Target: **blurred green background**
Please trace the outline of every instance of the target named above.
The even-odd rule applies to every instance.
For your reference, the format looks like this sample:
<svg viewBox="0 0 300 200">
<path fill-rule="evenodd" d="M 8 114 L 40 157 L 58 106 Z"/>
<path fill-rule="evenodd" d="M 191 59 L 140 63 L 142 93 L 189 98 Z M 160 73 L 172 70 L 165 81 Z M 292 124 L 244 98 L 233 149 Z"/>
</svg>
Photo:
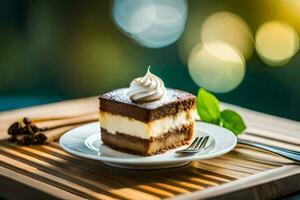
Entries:
<svg viewBox="0 0 300 200">
<path fill-rule="evenodd" d="M 66 1 L 44 0 L 37 1 L 15 0 L 2 0 L 0 4 L 0 39 L 0 110 L 4 110 L 62 100 L 96 95 L 118 87 L 127 87 L 132 79 L 143 75 L 150 64 L 151 71 L 163 79 L 167 87 L 182 89 L 196 94 L 199 87 L 194 83 L 189 74 L 186 62 L 180 57 L 182 37 L 178 42 L 163 48 L 154 49 L 142 47 L 124 35 L 117 27 L 111 17 L 112 1 Z M 228 93 L 216 94 L 220 100 L 247 108 L 280 116 L 300 121 L 300 56 L 299 52 L 292 58 L 290 62 L 280 67 L 270 67 L 264 64 L 255 52 L 247 62 L 245 78 L 238 87 Z M 188 5 L 188 19 L 184 35 L 191 31 L 197 32 L 205 19 L 212 14 L 219 11 L 227 11 L 237 14 L 247 22 L 254 34 L 261 24 L 269 20 L 279 19 L 289 23 L 300 34 L 300 4 L 298 0 L 200 0 L 189 0 Z"/>
</svg>

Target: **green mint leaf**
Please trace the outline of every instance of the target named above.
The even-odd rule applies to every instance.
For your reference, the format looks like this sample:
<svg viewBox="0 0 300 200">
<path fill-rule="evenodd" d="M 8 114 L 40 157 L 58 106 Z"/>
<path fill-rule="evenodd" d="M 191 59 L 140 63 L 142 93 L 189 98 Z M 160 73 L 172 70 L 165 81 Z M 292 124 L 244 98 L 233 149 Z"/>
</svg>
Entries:
<svg viewBox="0 0 300 200">
<path fill-rule="evenodd" d="M 201 88 L 198 92 L 196 104 L 197 106 L 197 111 L 202 121 L 203 121 L 219 125 L 220 119 L 220 104 L 217 98 L 213 95 L 205 90 L 206 89 Z"/>
<path fill-rule="evenodd" d="M 227 129 L 231 130 L 235 135 L 238 135 L 242 133 L 246 128 L 246 126 L 242 118 L 239 114 L 234 111 L 226 109 L 221 112 L 221 118 L 220 125 Z"/>
</svg>

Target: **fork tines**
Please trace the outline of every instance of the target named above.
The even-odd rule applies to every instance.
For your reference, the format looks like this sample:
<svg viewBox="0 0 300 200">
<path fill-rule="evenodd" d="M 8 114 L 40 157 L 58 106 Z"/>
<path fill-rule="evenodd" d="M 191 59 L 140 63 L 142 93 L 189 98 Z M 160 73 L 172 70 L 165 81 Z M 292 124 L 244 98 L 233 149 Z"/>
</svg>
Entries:
<svg viewBox="0 0 300 200">
<path fill-rule="evenodd" d="M 196 153 L 201 151 L 205 148 L 209 138 L 209 136 L 205 136 L 207 137 L 196 137 L 192 143 L 191 142 L 190 146 L 185 149 L 180 150 L 175 153 Z"/>
</svg>

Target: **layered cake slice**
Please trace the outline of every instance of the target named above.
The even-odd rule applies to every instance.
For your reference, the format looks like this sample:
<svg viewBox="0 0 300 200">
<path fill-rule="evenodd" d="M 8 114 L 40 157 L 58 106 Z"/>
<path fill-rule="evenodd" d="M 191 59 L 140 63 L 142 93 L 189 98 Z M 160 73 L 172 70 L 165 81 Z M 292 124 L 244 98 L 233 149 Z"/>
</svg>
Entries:
<svg viewBox="0 0 300 200">
<path fill-rule="evenodd" d="M 129 153 L 144 155 L 151 155 L 163 152 L 169 149 L 177 147 L 187 143 L 192 138 L 194 130 L 195 96 L 183 91 L 172 89 L 165 89 L 163 82 L 157 77 L 148 71 L 144 77 L 138 78 L 131 82 L 130 87 L 114 90 L 100 96 L 100 113 L 99 117 L 101 130 L 101 139 L 105 144 L 114 149 Z"/>
</svg>

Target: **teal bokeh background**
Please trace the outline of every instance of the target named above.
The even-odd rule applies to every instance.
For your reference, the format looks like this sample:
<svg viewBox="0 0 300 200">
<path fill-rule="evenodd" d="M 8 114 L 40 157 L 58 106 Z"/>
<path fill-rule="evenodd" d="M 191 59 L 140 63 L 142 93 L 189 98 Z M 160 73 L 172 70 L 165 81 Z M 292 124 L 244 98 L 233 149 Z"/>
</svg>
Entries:
<svg viewBox="0 0 300 200">
<path fill-rule="evenodd" d="M 161 77 L 167 86 L 188 91 L 197 94 L 198 86 L 191 80 L 186 64 L 179 57 L 178 43 L 159 49 L 151 49 L 142 47 L 131 40 L 118 30 L 111 18 L 111 1 L 53 1 L 47 0 L 37 1 L 12 0 L 0 2 L 0 36 L 1 40 L 0 51 L 0 110 L 4 110 L 33 105 L 59 101 L 65 99 L 84 97 L 96 95 L 115 88 L 128 86 L 130 81 L 134 78 L 143 75 L 150 64 L 151 71 Z M 245 79 L 237 88 L 230 92 L 223 94 L 216 94 L 220 100 L 255 110 L 300 121 L 300 52 L 286 65 L 279 68 L 272 68 L 265 65 L 255 53 L 247 63 Z M 239 15 L 247 21 L 254 33 L 261 22 L 282 17 L 274 7 L 280 0 L 267 0 L 263 2 L 256 0 L 237 1 L 205 0 L 201 1 L 189 0 L 189 17 L 196 12 L 202 13 L 199 21 L 203 20 L 212 13 L 225 10 Z M 300 15 L 299 13 L 288 19 L 282 18 L 293 26 L 299 33 L 300 27 Z M 208 5 L 212 9 L 207 9 Z"/>
</svg>

